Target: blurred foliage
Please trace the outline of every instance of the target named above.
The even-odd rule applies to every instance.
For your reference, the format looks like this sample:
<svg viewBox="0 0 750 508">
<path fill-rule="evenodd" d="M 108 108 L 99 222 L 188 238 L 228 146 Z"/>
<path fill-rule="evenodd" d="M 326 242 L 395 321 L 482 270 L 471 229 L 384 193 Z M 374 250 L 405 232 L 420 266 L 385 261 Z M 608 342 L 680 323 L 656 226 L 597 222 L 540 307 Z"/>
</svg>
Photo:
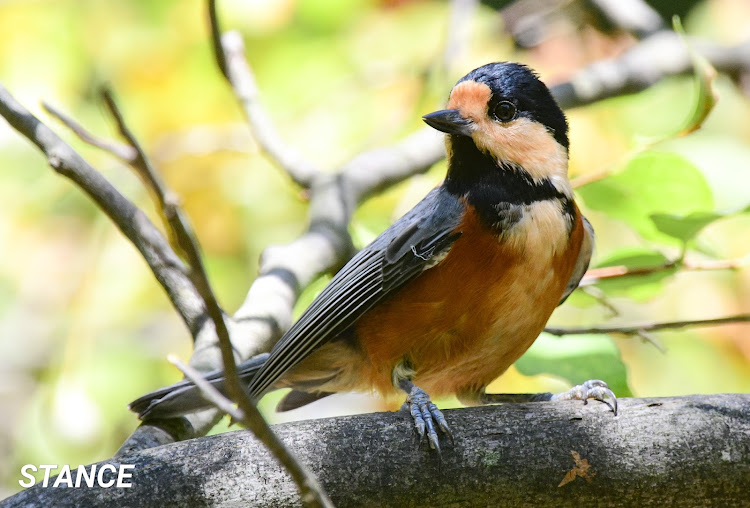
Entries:
<svg viewBox="0 0 750 508">
<path fill-rule="evenodd" d="M 112 225 L 70 182 L 54 175 L 36 150 L 0 121 L 0 343 L 1 401 L 0 438 L 0 498 L 17 489 L 21 464 L 85 464 L 111 456 L 139 422 L 125 407 L 136 396 L 180 378 L 164 359 L 170 351 L 186 359 L 191 349 L 189 336 L 141 258 Z M 202 0 L 21 0 L 0 2 L 0 81 L 41 118 L 40 99 L 56 104 L 99 135 L 114 135 L 95 93 L 100 82 L 114 86 L 128 120 L 172 188 L 179 194 L 205 249 L 208 270 L 224 308 L 236 310 L 257 270 L 258 255 L 266 245 L 293 240 L 305 227 L 305 196 L 258 153 L 233 98 L 213 63 Z M 618 53 L 633 42 L 629 36 L 582 27 L 559 30 L 534 50 L 516 50 L 495 11 L 484 5 L 475 18 L 469 52 L 447 70 L 440 65 L 450 6 L 442 0 L 223 0 L 218 3 L 227 27 L 241 30 L 266 104 L 284 138 L 318 165 L 334 167 L 359 151 L 393 142 L 420 125 L 420 116 L 440 106 L 455 79 L 486 61 L 516 59 L 535 67 L 549 84 L 561 80 L 589 62 Z M 722 97 L 699 131 L 684 137 L 675 136 L 700 103 L 693 78 L 671 78 L 646 91 L 571 111 L 571 176 L 590 176 L 607 169 L 612 175 L 579 188 L 580 204 L 598 232 L 594 266 L 653 266 L 684 256 L 695 260 L 736 258 L 750 251 L 748 175 L 750 164 L 750 102 L 726 76 L 713 83 Z M 750 346 L 744 326 L 657 333 L 667 350 L 665 356 L 638 339 L 616 336 L 541 337 L 523 359 L 489 388 L 493 392 L 558 391 L 591 377 L 606 379 L 618 395 L 648 396 L 750 390 Z M 605 281 L 598 286 L 621 313 L 611 323 L 716 317 L 750 309 L 750 276 L 744 272 L 661 272 L 648 277 Z M 369 200 L 355 213 L 351 234 L 363 246 L 440 181 L 446 167 L 442 164 Z M 750 35 L 750 5 L 744 0 L 701 0 L 684 17 L 685 30 L 730 45 Z M 55 129 L 155 220 L 147 194 L 127 168 L 55 125 Z M 555 327 L 597 324 L 610 319 L 609 311 L 578 292 L 551 317 Z M 396 407 L 365 396 L 341 395 L 282 417 L 304 418 Z M 304 291 L 295 312 L 303 310 L 328 280 L 325 276 Z M 281 394 L 273 394 L 260 404 L 268 415 Z"/>
</svg>

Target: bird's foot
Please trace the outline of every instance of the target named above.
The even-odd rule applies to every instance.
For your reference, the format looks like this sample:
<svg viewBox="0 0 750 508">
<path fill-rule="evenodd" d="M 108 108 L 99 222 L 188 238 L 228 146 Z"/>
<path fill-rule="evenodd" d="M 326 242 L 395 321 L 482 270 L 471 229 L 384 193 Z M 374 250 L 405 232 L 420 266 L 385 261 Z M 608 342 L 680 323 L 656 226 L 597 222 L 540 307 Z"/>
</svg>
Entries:
<svg viewBox="0 0 750 508">
<path fill-rule="evenodd" d="M 435 426 L 436 424 L 442 433 L 447 434 L 453 444 L 453 436 L 443 414 L 431 400 L 426 392 L 418 387 L 412 386 L 408 394 L 405 402 L 403 408 L 409 411 L 413 419 L 419 438 L 420 444 L 426 435 L 430 448 L 440 453 L 440 448 L 438 436 Z"/>
<path fill-rule="evenodd" d="M 607 404 L 613 411 L 616 417 L 618 405 L 616 397 L 605 381 L 600 380 L 589 380 L 581 384 L 573 387 L 569 391 L 553 395 L 550 400 L 554 401 L 561 400 L 582 400 L 585 405 L 590 398 Z"/>
</svg>

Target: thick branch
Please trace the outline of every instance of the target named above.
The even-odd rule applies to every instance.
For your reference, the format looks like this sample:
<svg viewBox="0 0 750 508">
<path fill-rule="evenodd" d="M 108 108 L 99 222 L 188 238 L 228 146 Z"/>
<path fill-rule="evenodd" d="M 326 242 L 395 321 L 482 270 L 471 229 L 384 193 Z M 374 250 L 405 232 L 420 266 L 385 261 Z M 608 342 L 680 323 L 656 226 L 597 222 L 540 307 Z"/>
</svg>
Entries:
<svg viewBox="0 0 750 508">
<path fill-rule="evenodd" d="M 692 69 L 692 62 L 684 44 L 674 32 L 662 31 L 646 39 L 618 57 L 598 62 L 576 73 L 571 80 L 551 87 L 552 94 L 563 108 L 571 108 L 591 104 L 604 99 L 632 93 L 646 89 L 666 77 L 690 73 Z M 442 138 L 429 128 L 424 128 L 394 146 L 375 150 L 357 156 L 341 168 L 351 178 L 368 183 L 360 195 L 366 197 L 387 187 L 426 170 L 433 164 L 443 159 L 445 154 Z M 695 50 L 706 58 L 718 71 L 733 74 L 741 70 L 750 70 L 750 42 L 733 47 L 725 47 L 704 42 L 695 42 Z"/>
<path fill-rule="evenodd" d="M 423 128 L 393 146 L 371 150 L 358 155 L 339 168 L 338 172 L 342 174 L 347 185 L 353 195 L 349 199 L 354 203 L 358 203 L 371 196 L 416 174 L 424 172 L 445 157 L 444 135 L 431 128 Z"/>
<path fill-rule="evenodd" d="M 274 427 L 278 434 L 318 476 L 337 506 L 535 506 L 739 506 L 745 504 L 750 483 L 750 394 L 717 395 L 620 400 L 621 414 L 616 417 L 601 404 L 575 402 L 515 404 L 444 411 L 457 439 L 454 447 L 444 446 L 441 465 L 424 444 L 417 448 L 408 416 L 402 412 L 372 414 L 297 422 Z M 239 431 L 146 450 L 120 459 L 118 463 L 135 465 L 132 488 L 29 489 L 8 500 L 11 506 L 39 507 L 54 506 L 239 506 L 284 507 L 299 505 L 296 489 L 263 446 L 247 432 Z"/>
<path fill-rule="evenodd" d="M 188 269 L 172 250 L 164 237 L 143 212 L 113 187 L 111 183 L 52 131 L 15 100 L 7 90 L 0 85 L 0 113 L 11 126 L 37 146 L 45 155 L 50 165 L 55 171 L 71 180 L 90 196 L 140 252 L 159 282 L 166 291 L 174 307 L 191 331 L 196 332 L 205 313 L 205 308 L 189 277 Z"/>
<path fill-rule="evenodd" d="M 648 88 L 666 77 L 690 73 L 693 68 L 692 60 L 685 44 L 675 32 L 666 30 L 656 33 L 637 44 L 618 57 L 599 61 L 577 72 L 570 81 L 553 86 L 551 92 L 562 108 L 571 108 L 586 105 L 604 99 L 636 92 Z M 730 48 L 703 41 L 692 40 L 693 47 L 697 53 L 706 58 L 717 71 L 734 75 L 742 71 L 750 70 L 750 41 Z"/>
<path fill-rule="evenodd" d="M 225 397 L 207 381 L 203 378 L 201 373 L 190 367 L 181 363 L 178 359 L 173 357 L 169 360 L 189 379 L 200 389 L 204 397 L 208 400 L 218 409 L 230 415 L 232 419 L 253 432 L 282 464 L 294 479 L 300 493 L 300 497 L 306 506 L 323 508 L 333 506 L 327 495 L 321 488 L 316 478 L 303 466 L 297 460 L 289 451 L 285 445 L 267 425 L 260 414 L 247 397 L 235 408 L 233 402 Z M 248 413 L 246 408 L 249 402 L 252 412 Z M 228 358 L 232 358 L 231 351 Z"/>
</svg>

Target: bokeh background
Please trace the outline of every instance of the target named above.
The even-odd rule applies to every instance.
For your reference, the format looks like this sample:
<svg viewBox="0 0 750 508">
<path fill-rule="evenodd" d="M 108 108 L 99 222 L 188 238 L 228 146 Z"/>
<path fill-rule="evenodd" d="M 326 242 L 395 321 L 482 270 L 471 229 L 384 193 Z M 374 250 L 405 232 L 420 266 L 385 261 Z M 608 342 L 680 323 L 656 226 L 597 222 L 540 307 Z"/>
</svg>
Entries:
<svg viewBox="0 0 750 508">
<path fill-rule="evenodd" d="M 62 108 L 97 134 L 116 136 L 98 97 L 98 86 L 107 82 L 115 89 L 126 116 L 169 185 L 180 195 L 205 251 L 208 271 L 224 309 L 237 309 L 255 275 L 260 251 L 270 244 L 290 241 L 305 229 L 305 196 L 259 153 L 232 96 L 213 62 L 203 0 L 0 0 L 0 81 L 25 105 L 50 124 L 159 224 L 147 193 L 129 169 L 98 150 L 85 146 L 41 111 L 40 99 Z M 135 397 L 181 378 L 164 358 L 171 352 L 186 360 L 191 353 L 191 338 L 138 253 L 76 187 L 51 171 L 37 150 L 0 120 L 0 499 L 18 490 L 22 464 L 84 464 L 110 457 L 139 423 L 125 406 Z M 471 40 L 465 53 L 448 67 L 442 63 L 450 6 L 442 0 L 221 0 L 219 4 L 225 27 L 241 30 L 266 105 L 284 138 L 317 165 L 332 168 L 363 150 L 389 144 L 420 127 L 420 116 L 439 107 L 458 76 L 488 61 L 516 59 L 536 68 L 548 84 L 560 83 L 591 62 L 618 54 L 637 42 L 633 36 L 597 21 L 582 4 L 548 19 L 526 49 L 513 40 L 493 2 L 481 6 L 471 22 Z M 715 82 L 722 98 L 702 129 L 687 137 L 674 137 L 694 109 L 696 84 L 691 76 L 670 78 L 645 91 L 568 111 L 571 127 L 571 176 L 614 170 L 615 176 L 579 189 L 582 208 L 599 234 L 594 264 L 656 264 L 679 255 L 682 243 L 655 227 L 652 214 L 716 213 L 721 215 L 688 242 L 686 260 L 737 259 L 750 253 L 750 214 L 741 213 L 750 203 L 750 105 L 741 76 L 721 76 Z M 617 335 L 542 337 L 516 367 L 511 368 L 492 388 L 507 391 L 562 391 L 581 378 L 602 377 L 621 395 L 651 396 L 750 391 L 750 326 L 738 325 L 654 333 L 666 353 L 639 339 Z M 750 272 L 740 271 L 680 271 L 599 286 L 620 316 L 580 293 L 553 315 L 550 324 L 564 326 L 720 317 L 750 310 Z M 665 16 L 681 13 L 686 32 L 728 46 L 750 38 L 750 3 L 744 0 L 661 1 Z M 368 201 L 355 213 L 351 231 L 358 245 L 367 242 L 441 180 L 445 163 Z M 344 394 L 282 416 L 288 420 L 385 409 L 380 400 Z M 326 282 L 324 277 L 303 294 L 298 312 Z M 261 404 L 273 422 L 272 400 Z M 456 400 L 443 400 L 442 407 L 455 407 Z M 645 152 L 643 145 L 660 140 Z"/>
</svg>

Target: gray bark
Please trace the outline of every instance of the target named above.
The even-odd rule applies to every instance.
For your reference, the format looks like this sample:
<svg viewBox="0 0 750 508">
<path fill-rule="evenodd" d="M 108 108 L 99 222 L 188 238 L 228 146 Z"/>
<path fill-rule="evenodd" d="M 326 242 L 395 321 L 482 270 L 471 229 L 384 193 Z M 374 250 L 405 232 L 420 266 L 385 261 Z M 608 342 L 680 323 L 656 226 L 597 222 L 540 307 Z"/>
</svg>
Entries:
<svg viewBox="0 0 750 508">
<path fill-rule="evenodd" d="M 515 404 L 444 411 L 457 439 L 454 446 L 443 439 L 442 464 L 435 453 L 416 443 L 409 417 L 404 413 L 382 413 L 297 422 L 275 426 L 280 437 L 317 476 L 337 506 L 629 506 L 750 506 L 750 393 L 621 400 L 621 413 L 616 417 L 604 404 L 576 402 Z M 7 506 L 39 507 L 58 506 L 122 506 L 145 507 L 188 506 L 246 506 L 285 507 L 299 505 L 296 487 L 272 456 L 249 432 L 239 431 L 170 444 L 119 457 L 119 463 L 135 465 L 132 488 L 86 488 L 72 489 L 32 487 L 7 500 Z M 580 455 L 579 470 L 587 464 L 587 473 L 559 486 L 576 464 L 572 451 Z"/>
</svg>

